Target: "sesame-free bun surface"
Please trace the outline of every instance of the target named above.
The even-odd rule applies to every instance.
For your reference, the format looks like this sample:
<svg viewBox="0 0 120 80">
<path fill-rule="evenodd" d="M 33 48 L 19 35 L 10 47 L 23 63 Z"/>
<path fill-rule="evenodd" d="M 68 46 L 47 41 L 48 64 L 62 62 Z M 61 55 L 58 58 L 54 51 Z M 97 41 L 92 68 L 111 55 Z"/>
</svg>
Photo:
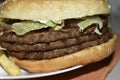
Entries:
<svg viewBox="0 0 120 80">
<path fill-rule="evenodd" d="M 3 18 L 22 19 L 20 20 L 36 20 L 34 21 L 42 20 L 46 21 L 51 20 L 59 20 L 71 18 L 79 18 L 87 16 L 95 15 L 100 14 L 109 14 L 110 12 L 110 7 L 108 3 L 107 4 L 107 0 L 6 0 L 0 8 L 0 17 Z"/>
<path fill-rule="evenodd" d="M 93 47 L 87 48 L 83 50 L 79 51 L 75 53 L 73 53 L 69 55 L 64 56 L 56 58 L 43 60 L 21 60 L 14 57 L 10 56 L 10 59 L 14 62 L 19 66 L 24 69 L 25 69 L 30 72 L 47 72 L 54 71 L 70 67 L 77 65 L 85 65 L 90 63 L 95 62 L 102 60 L 107 57 L 113 52 L 114 48 L 115 41 L 116 39 L 116 35 L 114 35 L 113 38 L 108 41 L 104 43 Z"/>
</svg>

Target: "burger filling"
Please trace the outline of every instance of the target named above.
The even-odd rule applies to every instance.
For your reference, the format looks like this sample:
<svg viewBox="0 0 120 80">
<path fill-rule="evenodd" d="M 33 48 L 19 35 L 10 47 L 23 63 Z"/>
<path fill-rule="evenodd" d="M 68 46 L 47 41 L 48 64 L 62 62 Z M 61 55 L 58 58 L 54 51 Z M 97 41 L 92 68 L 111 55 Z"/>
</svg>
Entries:
<svg viewBox="0 0 120 80">
<path fill-rule="evenodd" d="M 108 25 L 108 16 L 94 16 L 92 17 L 87 17 L 79 19 L 70 19 L 55 21 L 35 21 L 21 20 L 1 19 L 0 25 L 1 25 L 0 29 L 1 33 L 1 39 L 0 37 L 1 45 L 1 46 L 7 50 L 5 50 L 7 54 L 8 55 L 14 56 L 20 59 L 34 59 L 38 60 L 45 59 L 49 59 L 63 56 L 77 52 L 86 48 L 87 48 L 101 44 L 107 41 L 111 38 L 112 38 L 112 34 L 111 30 Z"/>
</svg>

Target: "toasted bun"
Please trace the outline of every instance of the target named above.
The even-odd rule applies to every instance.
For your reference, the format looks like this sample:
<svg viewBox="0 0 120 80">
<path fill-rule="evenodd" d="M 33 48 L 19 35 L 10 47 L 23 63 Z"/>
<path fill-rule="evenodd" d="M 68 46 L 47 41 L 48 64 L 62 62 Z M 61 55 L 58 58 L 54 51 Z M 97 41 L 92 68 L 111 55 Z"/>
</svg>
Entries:
<svg viewBox="0 0 120 80">
<path fill-rule="evenodd" d="M 116 36 L 114 34 L 114 37 L 107 42 L 99 45 L 97 46 L 91 47 L 75 53 L 61 57 L 56 58 L 52 59 L 40 60 L 20 60 L 16 58 L 11 56 L 10 59 L 16 63 L 16 64 L 22 68 L 23 68 L 30 72 L 47 72 L 54 71 L 62 69 L 73 66 L 78 65 L 86 65 L 86 64 L 99 61 L 107 57 L 113 52 L 114 48 L 115 40 L 116 40 Z"/>
<path fill-rule="evenodd" d="M 24 20 L 32 20 L 37 21 L 42 20 L 46 21 L 51 20 L 59 20 L 71 18 L 79 18 L 87 16 L 95 15 L 100 14 L 109 14 L 110 12 L 110 7 L 108 3 L 107 4 L 107 0 L 88 0 L 90 1 L 86 0 L 6 0 L 0 8 L 0 17 L 5 18 L 19 19 Z"/>
</svg>

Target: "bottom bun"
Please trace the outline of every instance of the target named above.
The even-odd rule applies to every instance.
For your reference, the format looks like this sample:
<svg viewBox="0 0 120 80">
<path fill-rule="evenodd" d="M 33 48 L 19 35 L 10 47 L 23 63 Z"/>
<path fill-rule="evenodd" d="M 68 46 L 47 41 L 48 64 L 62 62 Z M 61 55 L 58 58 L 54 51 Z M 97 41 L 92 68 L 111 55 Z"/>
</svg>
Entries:
<svg viewBox="0 0 120 80">
<path fill-rule="evenodd" d="M 10 56 L 10 59 L 16 63 L 17 65 L 26 70 L 30 72 L 36 72 L 34 73 L 41 72 L 49 72 L 58 70 L 70 67 L 77 65 L 85 65 L 90 63 L 99 61 L 109 56 L 114 50 L 114 46 L 116 38 L 116 35 L 114 35 L 112 39 L 111 39 L 105 43 L 101 44 L 100 45 L 88 48 L 75 53 L 72 53 L 72 54 L 60 57 L 51 59 L 39 60 L 21 60 L 14 57 Z"/>
</svg>

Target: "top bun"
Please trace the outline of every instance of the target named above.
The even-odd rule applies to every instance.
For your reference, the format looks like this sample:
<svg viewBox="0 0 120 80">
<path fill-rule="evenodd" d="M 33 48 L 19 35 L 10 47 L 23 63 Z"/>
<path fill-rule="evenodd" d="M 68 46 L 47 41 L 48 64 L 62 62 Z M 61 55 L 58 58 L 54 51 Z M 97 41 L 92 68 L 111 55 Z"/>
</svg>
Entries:
<svg viewBox="0 0 120 80">
<path fill-rule="evenodd" d="M 0 17 L 3 18 L 22 19 L 20 20 L 32 20 L 37 21 L 41 20 L 45 21 L 52 20 L 58 20 L 74 18 L 79 18 L 87 16 L 95 15 L 100 14 L 109 14 L 110 12 L 110 7 L 108 3 L 107 4 L 107 0 L 6 0 L 0 8 Z"/>
</svg>

